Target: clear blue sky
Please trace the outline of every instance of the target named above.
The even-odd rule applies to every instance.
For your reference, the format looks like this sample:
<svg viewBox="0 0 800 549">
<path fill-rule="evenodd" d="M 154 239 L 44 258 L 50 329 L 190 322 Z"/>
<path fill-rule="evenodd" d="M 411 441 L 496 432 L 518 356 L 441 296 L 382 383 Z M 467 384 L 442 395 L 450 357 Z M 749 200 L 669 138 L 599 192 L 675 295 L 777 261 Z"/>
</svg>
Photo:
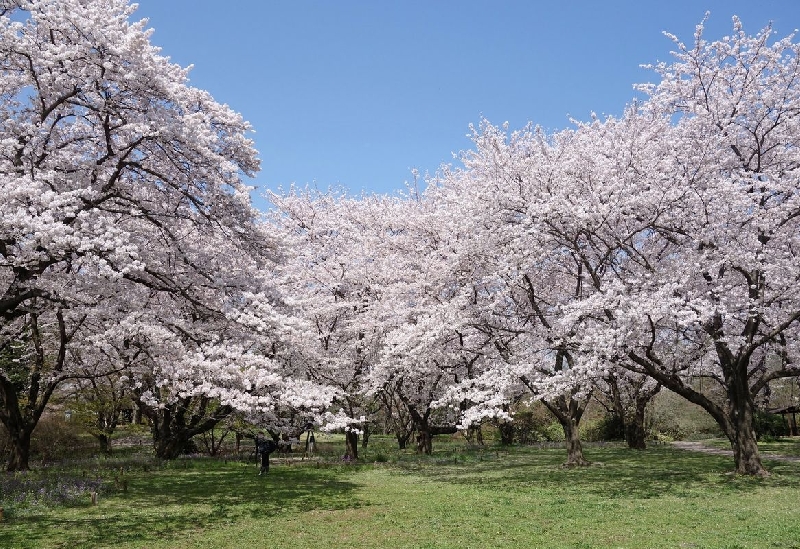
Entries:
<svg viewBox="0 0 800 549">
<path fill-rule="evenodd" d="M 739 15 L 748 34 L 754 34 L 772 20 L 780 38 L 800 27 L 800 0 L 547 0 L 396 0 L 228 0 L 140 0 L 134 19 L 147 18 L 155 33 L 151 41 L 181 66 L 192 64 L 191 85 L 211 91 L 215 98 L 242 113 L 255 129 L 254 138 L 262 160 L 262 171 L 252 183 L 263 189 L 311 184 L 323 189 L 339 184 L 352 192 L 392 193 L 411 180 L 411 168 L 433 174 L 442 163 L 453 163 L 453 154 L 472 146 L 466 136 L 471 122 L 477 124 L 482 117 L 518 128 L 531 121 L 553 131 L 569 126 L 569 117 L 586 120 L 592 112 L 617 115 L 634 96 L 632 84 L 654 80 L 656 76 L 639 65 L 669 59 L 674 44 L 661 33 L 668 30 L 690 44 L 696 24 L 710 11 L 705 37 L 713 40 L 731 32 L 731 16 Z M 256 205 L 264 209 L 268 203 L 256 197 Z"/>
</svg>

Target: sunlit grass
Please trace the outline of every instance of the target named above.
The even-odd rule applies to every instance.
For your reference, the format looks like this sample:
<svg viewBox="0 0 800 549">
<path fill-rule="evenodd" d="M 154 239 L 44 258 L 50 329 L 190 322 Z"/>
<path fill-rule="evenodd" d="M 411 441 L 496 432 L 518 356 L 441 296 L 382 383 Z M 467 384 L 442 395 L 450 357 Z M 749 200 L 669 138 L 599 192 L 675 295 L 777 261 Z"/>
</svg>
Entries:
<svg viewBox="0 0 800 549">
<path fill-rule="evenodd" d="M 763 454 L 772 454 L 784 456 L 789 456 L 800 457 L 800 437 L 783 437 L 778 439 L 762 440 L 758 442 L 759 451 Z M 722 437 L 717 439 L 710 439 L 703 441 L 703 444 L 715 448 L 729 450 L 731 449 L 730 442 Z"/>
<path fill-rule="evenodd" d="M 379 439 L 362 453 L 363 463 L 346 465 L 336 459 L 338 441 L 323 441 L 325 456 L 308 462 L 275 460 L 269 476 L 259 477 L 254 463 L 187 458 L 156 468 L 133 464 L 124 472 L 128 490 L 110 489 L 93 507 L 87 498 L 71 506 L 45 507 L 40 512 L 8 517 L 0 529 L 0 547 L 37 547 L 209 548 L 267 546 L 277 548 L 334 547 L 452 548 L 505 547 L 746 548 L 800 548 L 800 511 L 796 503 L 800 488 L 800 465 L 791 463 L 769 463 L 773 474 L 768 480 L 733 476 L 731 458 L 687 452 L 663 446 L 637 453 L 618 446 L 588 447 L 586 454 L 596 465 L 575 469 L 561 468 L 565 450 L 542 448 L 467 448 L 459 441 L 437 444 L 433 456 L 417 456 L 410 451 L 398 452 Z M 373 460 L 381 454 L 387 462 Z"/>
</svg>

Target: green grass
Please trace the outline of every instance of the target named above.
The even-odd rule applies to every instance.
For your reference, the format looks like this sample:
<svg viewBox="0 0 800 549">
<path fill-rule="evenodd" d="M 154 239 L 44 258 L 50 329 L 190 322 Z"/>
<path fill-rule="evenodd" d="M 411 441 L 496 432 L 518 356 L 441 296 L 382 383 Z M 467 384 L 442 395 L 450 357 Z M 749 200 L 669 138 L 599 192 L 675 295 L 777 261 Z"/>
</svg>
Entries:
<svg viewBox="0 0 800 549">
<path fill-rule="evenodd" d="M 772 440 L 763 440 L 758 442 L 759 451 L 763 454 L 771 454 L 794 457 L 800 457 L 800 437 L 784 437 Z M 722 438 L 712 439 L 702 440 L 703 444 L 715 448 L 730 450 L 731 446 L 729 440 Z"/>
<path fill-rule="evenodd" d="M 800 457 L 800 437 L 786 437 L 768 441 L 760 441 L 758 444 L 760 452 L 777 454 L 779 455 Z"/>
<path fill-rule="evenodd" d="M 128 491 L 122 492 L 119 483 L 101 494 L 97 505 L 92 507 L 87 496 L 70 505 L 32 506 L 12 511 L 0 528 L 0 548 L 217 548 L 258 547 L 289 548 L 484 548 L 540 547 L 548 548 L 800 548 L 800 468 L 799 464 L 766 461 L 773 475 L 765 480 L 730 476 L 731 458 L 681 451 L 663 445 L 640 453 L 617 446 L 589 447 L 585 453 L 596 465 L 575 469 L 563 469 L 564 449 L 514 448 L 466 449 L 461 442 L 437 443 L 433 457 L 392 450 L 386 440 L 363 451 L 364 463 L 343 465 L 331 456 L 304 463 L 274 460 L 270 475 L 259 478 L 255 464 L 197 458 L 183 460 L 156 467 L 130 459 L 124 467 Z M 321 442 L 321 450 L 336 454 L 336 441 Z M 380 455 L 387 463 L 373 461 Z"/>
</svg>

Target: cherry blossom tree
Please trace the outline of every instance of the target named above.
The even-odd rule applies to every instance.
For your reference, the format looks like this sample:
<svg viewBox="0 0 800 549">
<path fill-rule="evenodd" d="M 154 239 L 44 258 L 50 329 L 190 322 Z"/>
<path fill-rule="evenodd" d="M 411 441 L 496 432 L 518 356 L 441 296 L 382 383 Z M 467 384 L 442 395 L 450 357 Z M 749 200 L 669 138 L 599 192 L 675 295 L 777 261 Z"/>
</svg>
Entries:
<svg viewBox="0 0 800 549">
<path fill-rule="evenodd" d="M 104 367 L 98 372 L 88 367 L 83 375 L 70 378 L 60 390 L 68 395 L 66 402 L 72 413 L 71 421 L 80 423 L 82 427 L 98 441 L 101 452 L 108 455 L 112 454 L 112 437 L 118 426 L 125 421 L 124 413 L 134 408 L 131 389 L 126 376 L 120 372 L 109 371 Z M 75 350 L 74 345 L 71 350 Z"/>
<path fill-rule="evenodd" d="M 647 446 L 646 412 L 648 406 L 663 387 L 661 383 L 646 375 L 622 368 L 614 368 L 601 380 L 597 380 L 595 384 L 596 390 L 594 394 L 597 400 L 612 416 L 621 422 L 626 443 L 630 449 L 644 450 Z"/>
<path fill-rule="evenodd" d="M 736 17 L 732 35 L 708 43 L 703 37 L 703 25 L 698 25 L 692 47 L 676 39 L 675 61 L 654 66 L 662 82 L 641 88 L 650 94 L 648 109 L 674 122 L 671 178 L 664 178 L 657 187 L 664 213 L 642 246 L 642 256 L 604 297 L 619 303 L 618 325 L 631 334 L 622 338 L 619 329 L 614 332 L 630 361 L 670 389 L 703 407 L 712 415 L 730 440 L 738 473 L 764 476 L 753 429 L 754 401 L 771 380 L 800 375 L 796 362 L 800 305 L 794 297 L 798 278 L 798 133 L 800 98 L 800 49 L 791 36 L 775 41 L 770 26 L 753 36 L 747 35 Z M 688 384 L 686 375 L 702 361 L 724 395 L 722 402 Z"/>
<path fill-rule="evenodd" d="M 453 351 L 459 336 L 450 323 L 439 316 L 448 295 L 441 285 L 449 269 L 437 263 L 435 242 L 438 227 L 430 227 L 423 211 L 427 203 L 395 197 L 365 196 L 356 198 L 337 193 L 295 190 L 271 199 L 278 207 L 272 220 L 290 250 L 290 257 L 275 271 L 280 274 L 278 286 L 292 304 L 292 311 L 306 326 L 305 344 L 297 346 L 291 360 L 303 364 L 309 378 L 338 388 L 338 398 L 323 420 L 327 429 L 344 429 L 347 435 L 346 457 L 357 458 L 357 441 L 375 410 L 375 399 L 386 406 L 385 414 L 403 421 L 397 434 L 401 446 L 415 429 L 420 451 L 431 453 L 432 435 L 446 426 L 454 433 L 454 422 L 444 419 L 436 403 L 461 361 Z"/>
<path fill-rule="evenodd" d="M 637 113 L 630 112 L 623 120 L 596 124 L 600 132 L 644 118 L 660 131 L 656 137 L 641 142 L 628 155 L 610 154 L 609 147 L 595 147 L 595 165 L 606 165 L 602 184 L 613 210 L 592 207 L 594 215 L 609 211 L 615 218 L 587 230 L 595 242 L 602 242 L 616 260 L 599 275 L 604 281 L 598 291 L 565 311 L 564 323 L 582 325 L 575 338 L 584 351 L 593 353 L 598 365 L 611 362 L 649 377 L 708 411 L 731 442 L 737 473 L 765 476 L 752 428 L 756 398 L 772 380 L 800 375 L 795 365 L 798 306 L 792 298 L 797 279 L 797 179 L 798 47 L 790 37 L 773 42 L 769 26 L 754 37 L 746 35 L 735 17 L 733 34 L 716 42 L 703 40 L 703 25 L 698 25 L 693 48 L 676 41 L 675 63 L 654 66 L 663 79 L 659 84 L 641 88 L 651 95 Z M 691 380 L 699 375 L 716 380 L 719 391 L 702 391 Z M 641 136 L 653 131 L 641 126 Z"/>
<path fill-rule="evenodd" d="M 10 443 L 10 452 L 7 467 L 10 471 L 27 469 L 31 435 L 55 390 L 69 376 L 66 372 L 67 360 L 67 349 L 82 321 L 63 309 L 51 310 L 37 310 L 16 319 L 11 326 L 5 326 L 5 340 L 0 361 L 3 375 L 0 385 L 0 419 L 8 431 Z"/>
<path fill-rule="evenodd" d="M 371 375 L 369 391 L 390 406 L 388 413 L 400 420 L 408 418 L 417 434 L 417 451 L 430 454 L 434 435 L 456 433 L 459 410 L 465 403 L 457 402 L 455 411 L 445 398 L 452 384 L 474 376 L 479 370 L 480 348 L 486 344 L 487 337 L 468 327 L 470 292 L 464 290 L 453 251 L 453 233 L 449 226 L 450 218 L 437 202 L 413 192 L 407 199 L 394 202 L 378 216 L 383 224 L 379 234 L 385 235 L 377 252 L 391 268 L 382 282 L 380 303 L 385 335 L 378 362 Z M 404 443 L 406 434 L 397 433 L 400 445 Z"/>
<path fill-rule="evenodd" d="M 531 349 L 543 353 L 537 362 L 549 359 L 569 365 L 570 374 L 544 376 L 545 394 L 576 380 L 575 370 L 600 380 L 618 366 L 646 376 L 708 410 L 730 439 L 738 473 L 763 475 L 752 424 L 756 397 L 775 379 L 800 375 L 795 365 L 799 312 L 793 299 L 796 282 L 797 208 L 798 46 L 789 38 L 772 42 L 771 28 L 749 37 L 734 18 L 734 34 L 715 42 L 705 42 L 699 25 L 693 49 L 677 42 L 676 63 L 656 65 L 662 83 L 641 88 L 651 95 L 646 102 L 632 105 L 622 117 L 576 124 L 576 128 L 547 137 L 529 129 L 506 137 L 502 130 L 484 125 L 462 171 L 448 176 L 441 186 L 454 186 L 452 213 L 456 218 L 478 220 L 460 232 L 492 245 L 470 248 L 487 275 L 477 279 L 482 313 L 491 312 L 496 344 L 508 365 L 533 363 Z M 690 382 L 704 363 L 703 375 L 718 381 L 723 399 L 698 389 Z M 523 313 L 502 314 L 524 303 Z"/>
<path fill-rule="evenodd" d="M 376 316 L 376 304 L 380 299 L 380 278 L 390 269 L 378 250 L 382 224 L 377 219 L 383 206 L 383 199 L 376 197 L 352 198 L 340 193 L 293 189 L 282 195 L 273 194 L 269 197 L 276 206 L 270 218 L 288 251 L 287 257 L 276 270 L 275 284 L 291 304 L 291 312 L 303 326 L 302 343 L 294 347 L 290 360 L 310 380 L 336 389 L 336 397 L 332 408 L 321 420 L 327 430 L 344 430 L 346 435 L 345 458 L 358 459 L 358 440 L 365 428 L 372 398 L 365 393 L 365 385 L 374 365 L 383 335 L 382 323 Z"/>
<path fill-rule="evenodd" d="M 205 392 L 223 408 L 233 402 L 209 382 L 185 380 L 222 368 L 212 379 L 260 369 L 275 373 L 263 351 L 254 353 L 249 345 L 227 346 L 227 339 L 243 342 L 242 332 L 229 327 L 232 322 L 263 329 L 273 326 L 277 301 L 253 274 L 270 269 L 274 243 L 259 227 L 242 176 L 252 176 L 260 166 L 243 117 L 213 100 L 209 94 L 188 85 L 188 71 L 173 64 L 150 44 L 146 21 L 128 22 L 136 8 L 121 0 L 69 0 L 7 3 L 0 17 L 0 269 L 0 352 L 14 356 L 12 369 L 5 360 L 0 371 L 0 416 L 15 441 L 9 469 L 26 469 L 30 433 L 56 387 L 78 371 L 79 362 L 68 347 L 93 340 L 93 335 L 109 336 L 112 327 L 135 324 L 144 336 L 137 361 L 162 368 L 162 374 L 151 376 L 159 388 L 173 381 L 172 396 Z M 195 336 L 226 323 L 225 338 Z M 132 353 L 120 331 L 120 339 L 105 342 L 109 347 Z M 232 382 L 246 396 L 248 379 Z M 140 308 L 144 317 L 131 321 L 131 313 Z M 155 394 L 142 386 L 142 399 Z M 180 360 L 168 366 L 166 356 Z"/>
<path fill-rule="evenodd" d="M 564 427 L 569 465 L 585 464 L 577 428 L 592 391 L 592 373 L 581 364 L 582 356 L 569 346 L 568 337 L 576 328 L 563 326 L 558 322 L 564 306 L 592 291 L 583 269 L 605 260 L 586 248 L 573 212 L 575 188 L 561 184 L 565 162 L 571 149 L 572 131 L 550 137 L 532 126 L 509 135 L 506 128 L 484 123 L 474 133 L 475 148 L 462 157 L 464 168 L 445 172 L 432 193 L 453 220 L 455 247 L 469 304 L 465 325 L 485 338 L 480 348 L 481 374 L 474 379 L 462 380 L 451 394 L 472 404 L 463 416 L 467 422 L 507 414 L 508 405 L 527 393 L 542 401 Z"/>
</svg>

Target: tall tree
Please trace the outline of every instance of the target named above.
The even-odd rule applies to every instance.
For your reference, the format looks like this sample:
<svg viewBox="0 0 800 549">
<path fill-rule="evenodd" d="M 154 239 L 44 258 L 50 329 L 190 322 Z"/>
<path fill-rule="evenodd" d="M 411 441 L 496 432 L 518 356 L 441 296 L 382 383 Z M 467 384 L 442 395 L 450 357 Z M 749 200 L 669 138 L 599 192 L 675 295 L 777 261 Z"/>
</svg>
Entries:
<svg viewBox="0 0 800 549">
<path fill-rule="evenodd" d="M 631 210 L 640 219 L 649 218 L 650 228 L 629 246 L 627 256 L 604 293 L 593 296 L 592 313 L 578 313 L 595 320 L 605 318 L 603 330 L 595 332 L 588 326 L 584 338 L 612 343 L 614 348 L 595 349 L 629 368 L 644 373 L 711 413 L 731 443 L 737 472 L 750 475 L 767 475 L 761 462 L 753 428 L 756 396 L 774 379 L 800 375 L 796 365 L 800 304 L 796 298 L 800 243 L 798 198 L 800 154 L 796 141 L 800 124 L 800 45 L 792 43 L 792 36 L 776 41 L 769 26 L 753 37 L 746 34 L 736 17 L 732 35 L 710 43 L 703 38 L 703 25 L 698 25 L 693 47 L 676 41 L 675 62 L 656 65 L 662 82 L 641 88 L 651 96 L 642 109 L 672 124 L 660 137 L 666 146 L 650 153 L 650 161 L 630 163 L 634 173 L 650 173 L 627 190 L 636 199 Z M 701 362 L 720 390 L 721 400 L 689 383 Z"/>
<path fill-rule="evenodd" d="M 188 71 L 173 64 L 150 44 L 146 22 L 128 23 L 135 8 L 120 0 L 60 0 L 51 2 L 14 2 L 0 14 L 0 281 L 0 349 L 8 349 L 22 341 L 35 349 L 26 361 L 15 363 L 15 372 L 0 368 L 0 419 L 12 430 L 25 405 L 32 410 L 26 431 L 37 419 L 54 388 L 49 385 L 39 394 L 35 410 L 31 398 L 22 406 L 17 389 L 40 391 L 43 368 L 56 368 L 46 383 L 59 384 L 73 367 L 67 347 L 82 334 L 75 331 L 113 321 L 105 299 L 116 294 L 134 296 L 136 287 L 167 296 L 203 315 L 225 316 L 231 302 L 223 297 L 240 292 L 246 279 L 239 271 L 233 279 L 217 267 L 232 248 L 263 266 L 269 241 L 258 230 L 242 175 L 253 175 L 260 166 L 243 118 L 202 91 L 188 85 Z M 8 468 L 27 469 L 24 433 Z M 228 243 L 223 252 L 210 248 L 220 242 Z M 81 326 L 86 315 L 98 321 Z"/>
<path fill-rule="evenodd" d="M 344 429 L 346 433 L 345 456 L 349 459 L 358 459 L 358 442 L 369 407 L 370 400 L 365 394 L 365 383 L 374 365 L 383 335 L 382 324 L 375 315 L 375 305 L 380 299 L 379 283 L 385 266 L 376 249 L 375 239 L 380 237 L 381 225 L 375 219 L 383 205 L 378 197 L 352 198 L 340 193 L 294 190 L 283 195 L 271 195 L 275 207 L 270 222 L 292 252 L 275 271 L 275 284 L 290 303 L 298 331 L 302 330 L 303 335 L 295 338 L 290 360 L 307 379 L 336 389 L 336 397 L 333 404 L 339 412 L 328 414 L 324 420 L 328 429 Z"/>
<path fill-rule="evenodd" d="M 441 201 L 455 233 L 451 236 L 468 308 L 463 329 L 483 334 L 484 343 L 480 350 L 483 371 L 479 381 L 461 380 L 461 390 L 472 405 L 469 414 L 474 416 L 476 407 L 486 414 L 500 413 L 525 390 L 545 403 L 565 430 L 569 465 L 585 465 L 577 428 L 591 394 L 592 381 L 580 355 L 568 343 L 568 337 L 577 328 L 560 322 L 562 308 L 595 290 L 587 281 L 586 269 L 606 260 L 585 247 L 572 203 L 580 189 L 560 176 L 569 155 L 572 131 L 551 137 L 530 126 L 508 135 L 507 128 L 484 123 L 474 133 L 475 148 L 462 156 L 463 169 L 445 171 L 432 190 L 433 199 Z"/>
<path fill-rule="evenodd" d="M 649 376 L 621 368 L 614 368 L 603 379 L 596 382 L 596 389 L 595 396 L 598 402 L 615 418 L 620 422 L 625 440 L 630 449 L 646 450 L 647 442 L 646 412 L 648 406 L 660 391 L 663 385 Z"/>
</svg>

